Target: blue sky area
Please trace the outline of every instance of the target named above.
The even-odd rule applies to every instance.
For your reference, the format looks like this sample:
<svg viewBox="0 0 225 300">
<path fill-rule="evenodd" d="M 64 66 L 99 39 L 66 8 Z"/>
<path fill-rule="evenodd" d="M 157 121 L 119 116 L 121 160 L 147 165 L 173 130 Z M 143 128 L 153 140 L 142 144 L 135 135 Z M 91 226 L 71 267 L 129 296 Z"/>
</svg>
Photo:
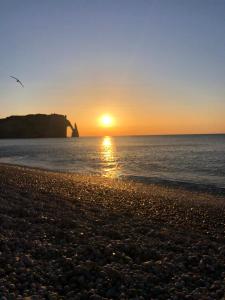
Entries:
<svg viewBox="0 0 225 300">
<path fill-rule="evenodd" d="M 118 104 L 117 110 L 126 108 L 126 113 L 130 114 L 128 107 L 143 105 L 143 115 L 158 105 L 171 107 L 177 104 L 172 113 L 174 117 L 186 108 L 190 114 L 195 111 L 204 113 L 204 120 L 198 131 L 225 132 L 225 102 L 225 1 L 219 0 L 125 0 L 121 1 L 97 0 L 46 0 L 42 1 L 30 0 L 0 0 L 0 117 L 15 114 L 42 112 L 51 112 L 68 113 L 72 119 L 75 118 L 83 122 L 85 106 L 91 107 L 102 101 L 103 95 L 93 97 L 93 103 L 85 89 L 90 91 L 93 86 L 98 87 L 100 95 L 104 89 L 118 91 L 131 89 L 131 97 L 127 92 L 121 107 L 121 97 L 115 99 L 114 106 Z M 8 77 L 11 75 L 17 76 L 24 82 L 25 88 L 20 88 Z M 113 99 L 105 100 L 108 108 L 112 107 Z M 184 132 L 189 130 L 184 123 Z M 213 127 L 214 119 L 216 123 L 215 131 Z M 71 110 L 72 102 L 76 109 Z M 153 103 L 155 94 L 157 103 Z M 140 117 L 142 113 L 139 107 Z M 182 126 L 181 122 L 176 126 Z"/>
</svg>

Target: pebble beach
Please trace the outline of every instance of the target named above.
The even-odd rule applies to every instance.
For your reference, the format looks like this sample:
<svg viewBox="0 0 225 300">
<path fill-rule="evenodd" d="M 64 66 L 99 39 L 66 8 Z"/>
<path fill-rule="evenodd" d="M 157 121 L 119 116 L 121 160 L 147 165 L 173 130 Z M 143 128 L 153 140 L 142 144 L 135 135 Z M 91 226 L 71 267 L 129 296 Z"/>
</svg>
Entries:
<svg viewBox="0 0 225 300">
<path fill-rule="evenodd" d="M 154 184 L 146 185 L 129 181 L 122 181 L 93 176 L 60 173 L 9 165 L 0 165 L 0 299 L 24 299 L 28 300 L 43 299 L 93 299 L 156 299 L 225 299 L 225 196 Z"/>
</svg>

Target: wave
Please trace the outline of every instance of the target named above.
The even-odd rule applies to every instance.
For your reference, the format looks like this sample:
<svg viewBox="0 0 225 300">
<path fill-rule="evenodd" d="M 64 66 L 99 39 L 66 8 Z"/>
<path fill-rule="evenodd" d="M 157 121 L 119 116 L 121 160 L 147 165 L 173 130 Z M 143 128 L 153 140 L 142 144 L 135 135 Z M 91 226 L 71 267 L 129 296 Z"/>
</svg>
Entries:
<svg viewBox="0 0 225 300">
<path fill-rule="evenodd" d="M 209 184 L 205 184 L 193 182 L 174 180 L 161 178 L 159 177 L 148 177 L 144 176 L 128 175 L 121 175 L 120 178 L 124 180 L 133 180 L 131 181 L 147 184 L 157 184 L 166 186 L 179 188 L 180 187 L 184 188 L 188 190 L 201 192 L 205 192 L 218 195 L 225 196 L 225 187 L 221 187 L 216 185 Z"/>
</svg>

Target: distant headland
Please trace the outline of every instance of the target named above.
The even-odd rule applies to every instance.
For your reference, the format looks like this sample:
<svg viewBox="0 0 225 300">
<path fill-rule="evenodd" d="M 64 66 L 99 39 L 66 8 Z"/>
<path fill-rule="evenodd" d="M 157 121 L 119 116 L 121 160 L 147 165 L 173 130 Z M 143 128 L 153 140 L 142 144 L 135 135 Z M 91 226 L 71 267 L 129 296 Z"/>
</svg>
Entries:
<svg viewBox="0 0 225 300">
<path fill-rule="evenodd" d="M 74 128 L 66 116 L 58 114 L 52 114 L 48 115 L 44 114 L 30 114 L 23 116 L 11 116 L 0 120 L 0 138 L 63 138 L 67 137 L 67 127 L 70 127 L 72 131 L 72 137 L 79 137 L 79 135 L 76 122 Z"/>
</svg>

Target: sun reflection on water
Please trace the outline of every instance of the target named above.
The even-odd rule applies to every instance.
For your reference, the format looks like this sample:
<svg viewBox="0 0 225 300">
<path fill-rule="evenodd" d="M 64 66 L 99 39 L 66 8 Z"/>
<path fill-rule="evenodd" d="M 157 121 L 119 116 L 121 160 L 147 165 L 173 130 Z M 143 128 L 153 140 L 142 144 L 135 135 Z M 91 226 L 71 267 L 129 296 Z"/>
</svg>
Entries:
<svg viewBox="0 0 225 300">
<path fill-rule="evenodd" d="M 102 139 L 101 144 L 101 154 L 102 168 L 103 176 L 113 178 L 118 177 L 119 173 L 117 162 L 115 154 L 115 146 L 112 138 L 108 136 L 106 136 Z"/>
</svg>

